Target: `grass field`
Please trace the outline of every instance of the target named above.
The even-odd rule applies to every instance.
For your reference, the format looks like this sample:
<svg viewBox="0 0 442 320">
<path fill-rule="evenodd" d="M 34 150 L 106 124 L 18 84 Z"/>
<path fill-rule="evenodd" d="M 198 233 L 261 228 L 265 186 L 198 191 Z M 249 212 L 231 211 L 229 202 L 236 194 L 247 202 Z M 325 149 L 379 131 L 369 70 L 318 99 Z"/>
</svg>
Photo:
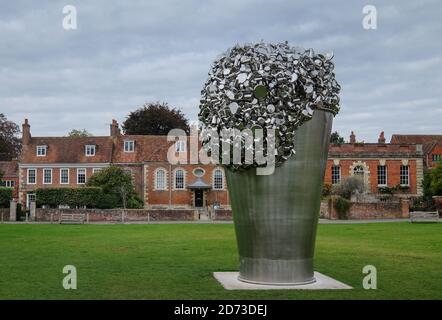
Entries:
<svg viewBox="0 0 442 320">
<path fill-rule="evenodd" d="M 227 224 L 83 225 L 0 225 L 0 299 L 442 299 L 442 224 L 377 223 L 373 224 L 319 225 L 314 269 L 353 286 L 353 290 L 332 291 L 273 290 L 269 291 L 225 291 L 212 276 L 213 271 L 237 271 L 237 253 L 233 225 Z M 362 267 L 368 264 L 376 266 L 378 273 L 378 290 L 364 290 L 362 286 Z M 75 265 L 78 273 L 78 290 L 64 290 L 62 286 L 62 268 L 66 265 Z"/>
</svg>

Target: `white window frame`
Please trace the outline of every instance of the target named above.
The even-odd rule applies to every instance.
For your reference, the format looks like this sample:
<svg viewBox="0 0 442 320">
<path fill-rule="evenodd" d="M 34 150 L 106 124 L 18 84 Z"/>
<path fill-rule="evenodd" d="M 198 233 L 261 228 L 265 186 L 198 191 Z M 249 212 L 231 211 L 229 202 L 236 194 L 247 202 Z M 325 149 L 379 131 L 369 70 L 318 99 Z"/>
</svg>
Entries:
<svg viewBox="0 0 442 320">
<path fill-rule="evenodd" d="M 77 168 L 77 184 L 82 185 L 86 184 L 87 180 L 87 169 L 85 168 Z M 84 182 L 80 183 L 79 181 L 80 171 L 84 171 Z"/>
<path fill-rule="evenodd" d="M 36 150 L 36 155 L 39 157 L 45 157 L 47 154 L 47 146 L 45 145 L 37 145 Z"/>
<path fill-rule="evenodd" d="M 175 151 L 178 152 L 185 152 L 186 150 L 186 141 L 182 140 L 179 140 L 175 142 Z"/>
<path fill-rule="evenodd" d="M 42 183 L 46 185 L 51 184 L 52 184 L 53 178 L 53 169 L 49 168 L 44 168 L 43 170 L 42 179 Z M 46 173 L 47 171 L 50 172 L 50 182 L 46 182 Z"/>
<path fill-rule="evenodd" d="M 155 171 L 155 190 L 167 190 L 167 170 L 163 168 L 160 168 Z M 163 172 L 163 178 L 162 182 L 163 186 L 160 186 L 159 183 L 159 176 L 158 176 L 160 172 Z"/>
<path fill-rule="evenodd" d="M 4 180 L 0 182 L 0 186 L 2 186 L 8 188 L 14 188 L 15 186 L 15 181 L 13 180 Z"/>
<path fill-rule="evenodd" d="M 85 145 L 85 156 L 90 157 L 92 157 L 96 155 L 96 145 Z"/>
<path fill-rule="evenodd" d="M 98 173 L 104 169 L 102 168 L 94 168 L 92 169 L 93 173 L 94 174 Z"/>
<path fill-rule="evenodd" d="M 410 180 L 409 169 L 409 165 L 401 165 L 400 168 L 400 186 L 410 186 Z M 407 182 L 408 183 L 401 183 L 403 182 L 403 178 L 406 178 Z M 404 173 L 405 170 L 402 169 L 406 168 L 406 176 Z"/>
<path fill-rule="evenodd" d="M 378 165 L 377 170 L 377 178 L 378 186 L 383 187 L 387 186 L 388 184 L 388 170 L 386 165 Z M 380 171 L 381 166 L 382 167 L 385 169 L 384 174 L 385 183 L 383 184 L 378 182 L 382 179 L 379 179 L 382 174 Z"/>
<path fill-rule="evenodd" d="M 220 169 L 215 169 L 213 172 L 213 178 L 212 185 L 214 190 L 223 190 L 224 188 L 224 174 L 222 170 Z M 217 172 L 220 172 L 221 174 L 221 186 L 219 189 L 217 186 Z"/>
<path fill-rule="evenodd" d="M 26 207 L 29 208 L 30 206 L 31 198 L 30 200 L 31 196 L 35 199 L 32 201 L 36 201 L 36 194 L 34 193 L 27 193 L 26 196 Z"/>
<path fill-rule="evenodd" d="M 37 169 L 33 168 L 29 168 L 28 170 L 27 168 L 27 184 L 30 185 L 35 185 L 37 182 Z M 30 172 L 33 171 L 34 173 L 34 182 L 30 182 Z"/>
<path fill-rule="evenodd" d="M 331 179 L 332 185 L 335 185 L 340 184 L 341 180 L 341 166 L 339 165 L 332 165 L 331 172 Z M 335 171 L 337 168 L 337 172 Z"/>
<path fill-rule="evenodd" d="M 69 168 L 61 168 L 60 171 L 60 184 L 66 185 L 70 183 L 70 172 Z M 67 182 L 63 182 L 62 176 L 62 172 L 64 171 L 67 171 Z"/>
<path fill-rule="evenodd" d="M 124 140 L 124 152 L 127 153 L 133 153 L 135 149 L 135 141 L 133 140 Z M 131 148 L 128 147 L 131 146 Z"/>
<path fill-rule="evenodd" d="M 174 173 L 174 189 L 179 190 L 185 190 L 185 176 L 186 174 L 184 169 L 178 168 L 180 169 L 176 169 Z M 182 173 L 182 187 L 178 187 L 177 184 L 177 174 L 180 170 Z"/>
</svg>

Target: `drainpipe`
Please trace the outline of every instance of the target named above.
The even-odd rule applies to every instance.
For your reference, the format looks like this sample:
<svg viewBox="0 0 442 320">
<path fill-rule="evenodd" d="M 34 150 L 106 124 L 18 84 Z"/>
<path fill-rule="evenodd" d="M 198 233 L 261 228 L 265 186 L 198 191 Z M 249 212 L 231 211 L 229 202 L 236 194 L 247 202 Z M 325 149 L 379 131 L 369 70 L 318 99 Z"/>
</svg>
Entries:
<svg viewBox="0 0 442 320">
<path fill-rule="evenodd" d="M 171 198 L 172 194 L 172 167 L 170 163 L 169 165 L 169 209 L 171 208 L 172 204 Z"/>
</svg>

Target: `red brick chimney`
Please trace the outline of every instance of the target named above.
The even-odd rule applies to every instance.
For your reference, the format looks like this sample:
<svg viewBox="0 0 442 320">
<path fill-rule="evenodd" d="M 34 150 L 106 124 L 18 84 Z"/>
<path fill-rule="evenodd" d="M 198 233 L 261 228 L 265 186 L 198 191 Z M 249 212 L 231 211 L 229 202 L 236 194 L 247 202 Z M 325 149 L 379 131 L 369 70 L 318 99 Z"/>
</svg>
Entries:
<svg viewBox="0 0 442 320">
<path fill-rule="evenodd" d="M 22 143 L 25 145 L 29 144 L 31 140 L 30 126 L 28 120 L 29 119 L 25 119 L 25 121 L 22 126 Z"/>
<path fill-rule="evenodd" d="M 386 140 L 384 136 L 384 131 L 382 131 L 379 136 L 378 141 L 379 144 L 385 144 Z"/>
<path fill-rule="evenodd" d="M 116 137 L 120 135 L 121 134 L 117 120 L 113 119 L 111 124 L 110 127 L 110 136 L 112 137 Z"/>
<path fill-rule="evenodd" d="M 353 131 L 351 131 L 350 139 L 350 143 L 354 144 L 355 142 L 356 144 L 356 139 L 355 135 Z"/>
</svg>

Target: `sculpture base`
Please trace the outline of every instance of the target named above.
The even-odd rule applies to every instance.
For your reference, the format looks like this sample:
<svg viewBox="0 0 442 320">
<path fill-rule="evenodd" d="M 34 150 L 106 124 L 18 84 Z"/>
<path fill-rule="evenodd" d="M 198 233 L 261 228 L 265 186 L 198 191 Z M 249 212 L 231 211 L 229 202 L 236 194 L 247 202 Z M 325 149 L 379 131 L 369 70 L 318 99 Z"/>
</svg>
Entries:
<svg viewBox="0 0 442 320">
<path fill-rule="evenodd" d="M 314 272 L 314 277 L 316 281 L 309 283 L 305 284 L 289 285 L 281 285 L 261 284 L 246 282 L 239 280 L 239 272 L 213 272 L 214 276 L 219 283 L 227 290 L 270 290 L 275 289 L 314 290 L 337 289 L 352 289 L 352 287 L 318 272 Z"/>
</svg>

